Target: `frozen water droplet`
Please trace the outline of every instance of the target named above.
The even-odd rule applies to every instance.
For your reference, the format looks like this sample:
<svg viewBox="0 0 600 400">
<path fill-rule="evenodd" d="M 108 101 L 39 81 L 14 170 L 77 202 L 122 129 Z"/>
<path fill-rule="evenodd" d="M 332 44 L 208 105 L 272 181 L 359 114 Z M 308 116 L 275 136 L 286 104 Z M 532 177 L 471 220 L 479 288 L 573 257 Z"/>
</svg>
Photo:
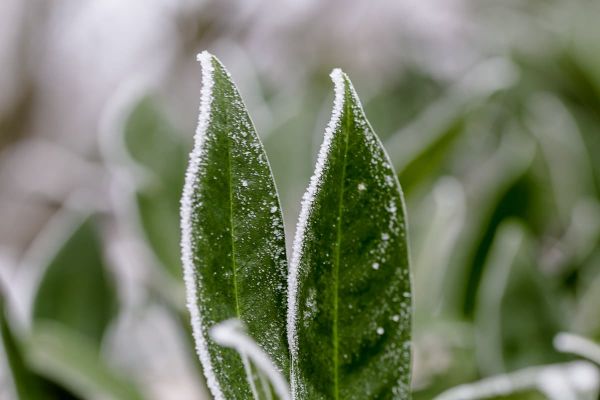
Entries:
<svg viewBox="0 0 600 400">
<path fill-rule="evenodd" d="M 246 180 L 242 180 L 242 182 L 241 182 L 243 187 L 247 187 L 248 185 L 248 181 Z"/>
<path fill-rule="evenodd" d="M 384 333 L 384 328 L 380 327 L 378 327 L 376 331 L 378 335 L 383 335 Z"/>
<path fill-rule="evenodd" d="M 381 236 L 382 240 L 386 241 L 389 240 L 389 234 L 387 233 L 383 233 Z"/>
<path fill-rule="evenodd" d="M 365 184 L 361 182 L 361 183 L 358 184 L 358 189 L 359 191 L 363 191 L 366 190 L 366 186 Z"/>
<path fill-rule="evenodd" d="M 378 270 L 379 268 L 379 263 L 376 262 L 372 264 L 372 268 L 375 270 Z"/>
<path fill-rule="evenodd" d="M 394 322 L 398 322 L 400 318 L 399 315 L 394 315 L 393 314 L 392 319 Z"/>
</svg>

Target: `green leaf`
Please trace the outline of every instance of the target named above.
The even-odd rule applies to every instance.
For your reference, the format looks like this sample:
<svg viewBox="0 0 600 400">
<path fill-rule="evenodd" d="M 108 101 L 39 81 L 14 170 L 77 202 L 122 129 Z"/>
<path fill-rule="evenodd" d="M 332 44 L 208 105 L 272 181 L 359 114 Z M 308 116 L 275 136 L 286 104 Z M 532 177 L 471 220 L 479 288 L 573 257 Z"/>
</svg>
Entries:
<svg viewBox="0 0 600 400">
<path fill-rule="evenodd" d="M 403 183 L 403 187 L 406 193 L 410 193 L 412 188 L 426 177 L 439 174 L 440 165 L 450 154 L 453 146 L 464 132 L 466 123 L 471 115 L 480 110 L 488 98 L 497 93 L 507 89 L 514 84 L 517 73 L 513 64 L 502 59 L 490 59 L 476 65 L 460 80 L 452 86 L 437 100 L 433 102 L 426 108 L 410 123 L 403 127 L 386 140 L 385 144 Z"/>
<path fill-rule="evenodd" d="M 503 136 L 496 151 L 483 157 L 475 163 L 473 175 L 464 181 L 465 187 L 467 214 L 465 224 L 456 243 L 448 269 L 444 276 L 443 305 L 444 311 L 453 314 L 463 313 L 470 314 L 473 310 L 475 295 L 481 277 L 483 262 L 497 226 L 510 210 L 506 210 L 508 204 L 515 201 L 515 207 L 525 205 L 518 192 L 512 193 L 529 170 L 536 153 L 535 144 L 529 137 L 511 127 Z M 507 201 L 507 196 L 514 196 L 518 199 Z"/>
<path fill-rule="evenodd" d="M 145 97 L 137 104 L 127 119 L 123 132 L 125 145 L 132 158 L 144 168 L 148 174 L 138 191 L 136 197 L 140 220 L 145 236 L 161 264 L 175 277 L 181 277 L 179 246 L 180 236 L 178 223 L 179 201 L 183 185 L 187 147 L 183 137 L 167 121 L 151 98 Z"/>
<path fill-rule="evenodd" d="M 40 379 L 31 372 L 27 366 L 24 358 L 21 344 L 15 336 L 8 321 L 4 300 L 0 295 L 0 330 L 2 341 L 2 346 L 10 372 L 14 389 L 19 400 L 36 400 L 48 398 L 42 394 L 41 388 L 43 384 Z"/>
<path fill-rule="evenodd" d="M 475 322 L 478 330 L 477 335 L 478 355 L 481 371 L 487 374 L 499 373 L 533 365 L 564 360 L 564 356 L 554 351 L 553 344 L 554 335 L 566 328 L 561 320 L 561 309 L 556 293 L 549 293 L 547 281 L 538 269 L 534 259 L 532 242 L 524 228 L 518 223 L 507 219 L 498 229 L 485 266 L 481 284 L 479 288 Z"/>
<path fill-rule="evenodd" d="M 335 84 L 335 98 L 332 118 L 326 131 L 315 172 L 304 198 L 296 235 L 289 279 L 289 313 L 288 318 L 289 340 L 292 358 L 292 391 L 296 399 L 389 398 L 410 399 L 410 371 L 411 291 L 403 196 L 395 173 L 386 152 L 365 117 L 359 99 L 347 76 L 336 69 L 331 76 Z"/>
<path fill-rule="evenodd" d="M 108 325 L 113 316 L 116 309 L 115 289 L 113 283 L 108 274 L 102 251 L 102 244 L 91 216 L 82 220 L 68 236 L 50 260 L 47 266 L 35 298 L 33 312 L 34 324 L 47 320 L 60 322 L 71 329 L 88 337 L 99 344 Z"/>
<path fill-rule="evenodd" d="M 61 324 L 53 322 L 45 322 L 37 325 L 27 343 L 27 359 L 37 373 L 59 383 L 84 399 L 101 398 L 116 400 L 135 400 L 143 398 L 133 384 L 125 378 L 122 374 L 108 366 L 99 354 L 95 344 L 87 337 Z"/>
<path fill-rule="evenodd" d="M 191 155 L 182 202 L 182 249 L 188 300 L 197 347 L 211 393 L 217 400 L 233 398 L 246 399 L 252 396 L 242 361 L 234 350 L 222 348 L 209 338 L 208 331 L 216 323 L 233 318 L 241 320 L 264 351 L 269 354 L 284 376 L 288 377 L 289 359 L 285 329 L 287 267 L 282 219 L 278 197 L 265 153 L 239 94 L 227 71 L 215 57 L 205 52 L 200 55 L 203 77 L 199 124 L 195 139 L 195 148 Z"/>
<path fill-rule="evenodd" d="M 478 356 L 479 366 L 482 372 L 487 375 L 502 373 L 506 370 L 503 356 L 502 335 L 502 301 L 512 269 L 516 267 L 519 255 L 524 252 L 523 248 L 526 240 L 526 233 L 524 227 L 516 221 L 508 220 L 501 225 L 498 229 L 484 269 L 484 273 L 479 290 L 475 320 L 477 328 L 476 341 L 479 347 Z"/>
<path fill-rule="evenodd" d="M 231 348 L 236 350 L 241 358 L 245 366 L 247 379 L 252 391 L 254 400 L 271 400 L 276 399 L 287 400 L 291 400 L 289 385 L 278 369 L 274 365 L 269 357 L 256 343 L 252 338 L 248 336 L 242 323 L 238 320 L 233 319 L 222 322 L 216 325 L 210 330 L 210 334 L 214 341 L 223 346 Z"/>
</svg>

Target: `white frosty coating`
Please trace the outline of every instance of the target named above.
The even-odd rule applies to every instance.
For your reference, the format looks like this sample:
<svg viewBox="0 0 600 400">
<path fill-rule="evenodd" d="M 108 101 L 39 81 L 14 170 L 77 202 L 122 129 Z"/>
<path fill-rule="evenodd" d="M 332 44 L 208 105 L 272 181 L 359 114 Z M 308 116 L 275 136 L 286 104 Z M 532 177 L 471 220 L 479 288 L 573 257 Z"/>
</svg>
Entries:
<svg viewBox="0 0 600 400">
<path fill-rule="evenodd" d="M 296 230 L 292 252 L 292 258 L 289 266 L 288 285 L 288 319 L 287 323 L 288 335 L 288 341 L 292 355 L 297 355 L 297 337 L 295 336 L 296 324 L 297 300 L 299 258 L 304 242 L 308 219 L 314 202 L 316 192 L 321 183 L 326 160 L 328 156 L 335 131 L 339 125 L 344 104 L 345 84 L 345 75 L 341 69 L 335 68 L 330 75 L 334 85 L 334 92 L 335 94 L 332 115 L 325 131 L 324 140 L 320 148 L 314 174 L 310 179 L 310 183 L 302 199 L 301 210 Z M 292 383 L 294 381 L 295 371 L 292 363 L 291 374 Z M 294 385 L 292 385 L 292 396 L 295 397 L 294 390 Z"/>
<path fill-rule="evenodd" d="M 529 389 L 537 389 L 552 400 L 577 400 L 577 395 L 586 392 L 593 393 L 597 390 L 600 383 L 600 374 L 593 364 L 583 361 L 537 367 L 532 367 L 506 374 L 494 376 L 469 384 L 460 385 L 450 389 L 437 396 L 433 400 L 473 400 L 508 395 L 518 391 Z"/>
<path fill-rule="evenodd" d="M 266 375 L 281 400 L 291 400 L 289 386 L 279 370 L 275 366 L 267 354 L 261 349 L 259 345 L 244 332 L 243 326 L 239 320 L 235 319 L 231 319 L 220 323 L 210 329 L 210 335 L 214 341 L 223 346 L 235 349 L 243 359 L 248 358 Z M 248 374 L 249 381 L 252 381 L 252 376 Z M 249 385 L 254 386 L 253 381 Z"/>
<path fill-rule="evenodd" d="M 577 354 L 578 355 L 588 359 L 600 365 L 600 346 L 588 339 L 572 333 L 562 332 L 555 336 L 553 343 L 556 349 L 561 352 Z"/>
<path fill-rule="evenodd" d="M 194 147 L 189 159 L 189 164 L 186 174 L 181 205 L 181 222 L 182 236 L 181 241 L 182 259 L 187 297 L 187 306 L 191 316 L 191 321 L 197 352 L 200 358 L 209 389 L 216 400 L 226 400 L 214 373 L 206 341 L 202 333 L 203 322 L 197 304 L 196 281 L 194 275 L 193 253 L 192 246 L 192 205 L 194 190 L 196 186 L 196 177 L 199 171 L 200 161 L 203 150 L 205 139 L 211 116 L 212 90 L 214 85 L 212 55 L 205 50 L 196 57 L 201 64 L 202 80 L 198 125 L 194 138 Z"/>
</svg>

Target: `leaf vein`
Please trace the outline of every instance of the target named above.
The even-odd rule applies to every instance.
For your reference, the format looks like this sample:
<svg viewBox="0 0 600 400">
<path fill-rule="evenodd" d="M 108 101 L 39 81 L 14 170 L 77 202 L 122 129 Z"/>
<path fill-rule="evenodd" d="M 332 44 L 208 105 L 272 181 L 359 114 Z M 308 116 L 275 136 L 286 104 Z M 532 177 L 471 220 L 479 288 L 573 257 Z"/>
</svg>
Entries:
<svg viewBox="0 0 600 400">
<path fill-rule="evenodd" d="M 343 166 L 342 165 L 341 183 L 338 212 L 336 236 L 336 248 L 334 262 L 334 275 L 333 284 L 334 292 L 333 315 L 333 325 L 332 329 L 333 343 L 334 379 L 334 398 L 339 400 L 339 346 L 338 323 L 338 312 L 339 306 L 338 302 L 339 298 L 338 294 L 339 290 L 339 269 L 342 229 L 343 205 L 344 201 L 346 172 L 349 135 L 350 118 L 351 118 L 348 102 L 344 103 L 346 117 L 340 127 L 344 136 L 344 147 L 342 160 Z"/>
</svg>

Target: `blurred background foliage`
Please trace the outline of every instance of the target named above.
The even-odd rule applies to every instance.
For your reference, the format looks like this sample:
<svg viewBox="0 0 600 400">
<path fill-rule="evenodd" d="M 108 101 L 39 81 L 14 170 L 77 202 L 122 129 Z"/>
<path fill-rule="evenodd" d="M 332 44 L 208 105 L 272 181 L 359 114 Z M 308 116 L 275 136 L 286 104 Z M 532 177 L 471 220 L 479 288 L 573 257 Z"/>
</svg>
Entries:
<svg viewBox="0 0 600 400">
<path fill-rule="evenodd" d="M 209 399 L 190 336 L 179 259 L 179 199 L 197 116 L 200 79 L 195 53 L 208 48 L 228 66 L 244 98 L 269 156 L 282 200 L 289 242 L 332 104 L 332 86 L 327 76 L 332 67 L 341 66 L 353 79 L 370 120 L 387 147 L 404 189 L 409 213 L 415 296 L 414 335 L 414 399 L 430 399 L 453 386 L 548 366 L 543 379 L 496 399 L 598 399 L 599 370 L 556 344 L 555 335 L 566 331 L 600 343 L 600 3 L 593 1 L 406 0 L 391 2 L 332 1 L 86 0 L 3 0 L 0 7 L 0 254 L 2 356 L 0 360 L 0 399 Z"/>
</svg>

